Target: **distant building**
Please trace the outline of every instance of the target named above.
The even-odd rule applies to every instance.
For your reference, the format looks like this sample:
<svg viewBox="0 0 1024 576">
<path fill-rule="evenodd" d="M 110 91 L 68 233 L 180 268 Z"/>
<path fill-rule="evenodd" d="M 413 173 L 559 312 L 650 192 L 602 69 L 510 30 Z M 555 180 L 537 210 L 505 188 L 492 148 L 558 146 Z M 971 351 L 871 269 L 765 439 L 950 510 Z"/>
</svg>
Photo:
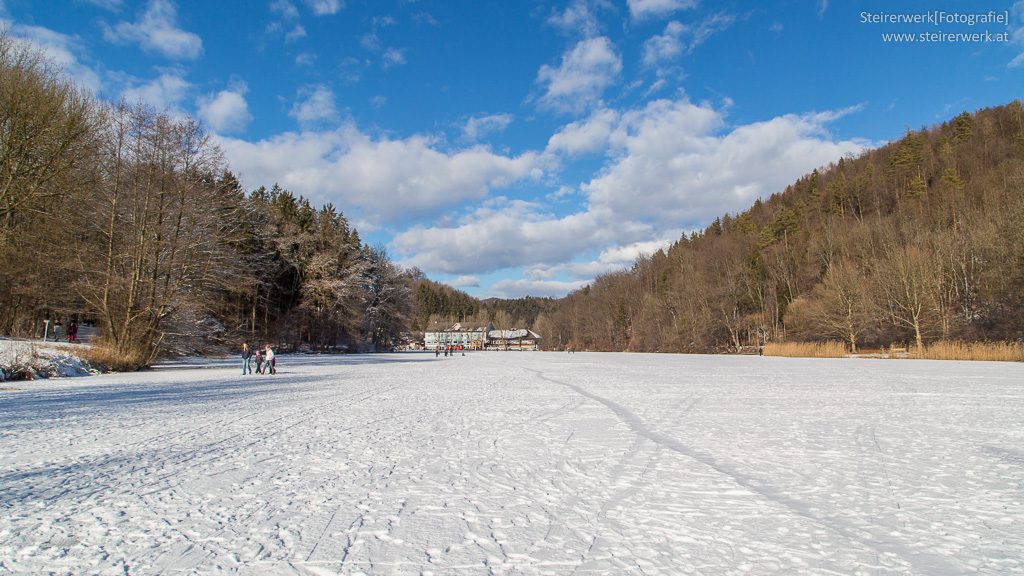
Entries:
<svg viewBox="0 0 1024 576">
<path fill-rule="evenodd" d="M 424 348 L 430 350 L 452 346 L 458 349 L 471 350 L 538 350 L 541 337 L 536 333 L 526 329 L 506 330 L 495 330 L 491 324 L 482 327 L 466 328 L 457 323 L 451 327 L 437 331 L 424 331 Z"/>
<path fill-rule="evenodd" d="M 493 330 L 489 331 L 487 340 L 486 349 L 497 350 L 529 350 L 534 351 L 539 350 L 541 336 L 530 330 L 526 329 L 516 329 L 512 330 Z"/>
<path fill-rule="evenodd" d="M 469 328 L 463 328 L 461 324 L 457 323 L 451 327 L 438 331 L 424 331 L 424 349 L 431 350 L 440 347 L 454 346 L 459 349 L 474 350 L 481 350 L 485 348 L 488 332 L 492 330 L 493 326 L 489 324 L 483 327 Z"/>
</svg>

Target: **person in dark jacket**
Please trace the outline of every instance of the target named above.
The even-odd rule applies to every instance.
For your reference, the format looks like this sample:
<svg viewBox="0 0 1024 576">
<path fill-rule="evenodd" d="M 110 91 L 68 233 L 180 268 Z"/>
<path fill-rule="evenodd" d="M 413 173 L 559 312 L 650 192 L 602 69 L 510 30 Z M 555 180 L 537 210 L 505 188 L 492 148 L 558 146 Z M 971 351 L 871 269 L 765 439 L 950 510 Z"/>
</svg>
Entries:
<svg viewBox="0 0 1024 576">
<path fill-rule="evenodd" d="M 247 342 L 243 342 L 242 347 L 242 375 L 252 374 L 252 367 L 251 362 L 253 353 L 249 346 Z"/>
</svg>

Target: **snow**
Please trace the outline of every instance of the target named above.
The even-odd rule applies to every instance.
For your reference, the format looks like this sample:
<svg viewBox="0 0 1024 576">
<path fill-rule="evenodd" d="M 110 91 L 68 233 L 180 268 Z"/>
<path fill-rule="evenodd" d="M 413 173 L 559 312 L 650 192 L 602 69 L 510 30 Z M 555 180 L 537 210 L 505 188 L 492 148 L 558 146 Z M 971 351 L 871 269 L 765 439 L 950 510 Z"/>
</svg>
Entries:
<svg viewBox="0 0 1024 576">
<path fill-rule="evenodd" d="M 33 378 L 66 377 L 87 376 L 92 374 L 87 364 L 77 355 L 88 345 L 22 340 L 0 339 L 0 382 L 9 379 L 22 379 L 12 372 L 31 371 Z"/>
<path fill-rule="evenodd" d="M 238 361 L 183 361 L 140 373 L 17 383 L 19 390 L 0 392 L 0 573 L 494 574 L 1007 574 L 1024 572 L 1024 365 L 1007 363 L 516 352 L 475 352 L 445 359 L 427 353 L 351 356 L 283 356 L 276 376 L 241 376 Z"/>
</svg>

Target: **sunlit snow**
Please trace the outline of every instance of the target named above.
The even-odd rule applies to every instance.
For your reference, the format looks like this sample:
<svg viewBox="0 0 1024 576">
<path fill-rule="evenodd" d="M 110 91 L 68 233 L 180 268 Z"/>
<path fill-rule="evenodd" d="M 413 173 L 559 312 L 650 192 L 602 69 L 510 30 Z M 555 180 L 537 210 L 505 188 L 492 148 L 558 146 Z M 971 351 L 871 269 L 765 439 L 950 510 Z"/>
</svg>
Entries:
<svg viewBox="0 0 1024 576">
<path fill-rule="evenodd" d="M 1020 364 L 847 359 L 837 360 L 585 353 L 479 352 L 448 358 L 419 353 L 335 357 L 281 356 L 277 376 L 245 376 L 236 361 L 168 364 L 140 373 L 5 384 L 0 396 L 0 573 L 487 574 L 943 574 L 1024 572 L 1024 367 Z"/>
</svg>

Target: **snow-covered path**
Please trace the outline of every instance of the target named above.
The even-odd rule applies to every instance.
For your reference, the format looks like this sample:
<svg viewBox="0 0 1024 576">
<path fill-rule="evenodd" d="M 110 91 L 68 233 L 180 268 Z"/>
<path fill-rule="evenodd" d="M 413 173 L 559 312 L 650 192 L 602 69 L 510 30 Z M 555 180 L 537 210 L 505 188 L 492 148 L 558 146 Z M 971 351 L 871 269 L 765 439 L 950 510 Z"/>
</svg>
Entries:
<svg viewBox="0 0 1024 576">
<path fill-rule="evenodd" d="M 240 377 L 236 362 L 168 365 L 143 373 L 24 383 L 19 391 L 0 391 L 0 573 L 487 574 L 906 574 L 1024 574 L 1024 366 L 1019 364 L 865 360 L 809 360 L 749 357 L 489 352 L 445 359 L 417 353 L 338 357 L 282 357 L 279 375 Z"/>
</svg>

